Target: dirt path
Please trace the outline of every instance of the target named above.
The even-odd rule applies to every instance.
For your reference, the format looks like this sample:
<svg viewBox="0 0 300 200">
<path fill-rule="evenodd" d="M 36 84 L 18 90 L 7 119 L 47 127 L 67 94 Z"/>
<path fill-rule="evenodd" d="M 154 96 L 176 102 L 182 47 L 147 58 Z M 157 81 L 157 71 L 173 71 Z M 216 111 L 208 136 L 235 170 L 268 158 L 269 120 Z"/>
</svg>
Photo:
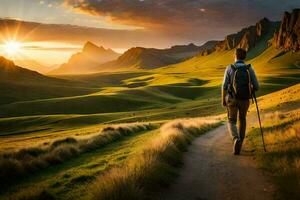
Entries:
<svg viewBox="0 0 300 200">
<path fill-rule="evenodd" d="M 258 170 L 252 157 L 250 151 L 244 150 L 239 157 L 232 155 L 232 143 L 224 125 L 196 139 L 190 147 L 188 152 L 184 155 L 184 165 L 179 177 L 174 185 L 172 185 L 166 193 L 167 195 L 162 199 L 173 200 L 216 200 L 220 199 L 224 200 L 228 199 L 233 200 L 249 200 L 272 199 L 274 188 L 270 181 Z"/>
</svg>

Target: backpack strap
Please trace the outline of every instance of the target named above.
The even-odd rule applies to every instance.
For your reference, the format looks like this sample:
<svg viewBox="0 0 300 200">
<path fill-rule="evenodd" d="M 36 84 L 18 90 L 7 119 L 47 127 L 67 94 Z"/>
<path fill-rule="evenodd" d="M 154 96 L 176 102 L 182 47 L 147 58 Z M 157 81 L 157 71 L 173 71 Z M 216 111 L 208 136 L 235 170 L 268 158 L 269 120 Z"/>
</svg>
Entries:
<svg viewBox="0 0 300 200">
<path fill-rule="evenodd" d="M 233 76 L 231 75 L 229 80 L 227 81 L 229 81 L 227 91 L 229 94 L 233 96 L 233 82 L 234 84 L 233 80 Z M 234 73 L 236 70 L 236 66 L 233 64 L 231 64 L 230 67 Z"/>
<path fill-rule="evenodd" d="M 234 83 L 235 83 L 236 74 L 238 69 L 235 65 L 236 64 L 231 64 L 231 68 L 233 71 L 233 73 L 231 77 L 231 87 L 232 91 L 230 92 L 234 92 L 232 93 L 236 94 L 236 88 Z"/>
<path fill-rule="evenodd" d="M 233 71 L 236 71 L 237 68 L 235 64 L 231 64 L 230 66 Z"/>
<path fill-rule="evenodd" d="M 235 64 L 231 64 L 230 66 L 233 72 L 233 75 L 234 75 L 237 70 L 237 66 L 236 68 Z M 233 80 L 234 76 L 232 76 L 231 75 L 231 80 L 230 81 L 232 85 L 234 82 L 234 78 Z"/>
</svg>

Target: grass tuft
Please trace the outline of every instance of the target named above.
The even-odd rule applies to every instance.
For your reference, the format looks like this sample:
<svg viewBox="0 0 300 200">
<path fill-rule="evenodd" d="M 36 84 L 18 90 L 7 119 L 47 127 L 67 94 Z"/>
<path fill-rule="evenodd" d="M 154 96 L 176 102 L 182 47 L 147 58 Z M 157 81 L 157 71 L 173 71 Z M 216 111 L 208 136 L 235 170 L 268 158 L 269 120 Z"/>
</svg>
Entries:
<svg viewBox="0 0 300 200">
<path fill-rule="evenodd" d="M 143 124 L 135 123 L 130 124 L 112 125 L 105 128 L 97 134 L 88 138 L 78 140 L 70 137 L 54 141 L 54 142 L 46 147 L 44 146 L 25 149 L 22 149 L 16 152 L 7 152 L 0 155 L 0 192 L 5 190 L 5 188 L 12 184 L 18 182 L 22 178 L 32 174 L 51 165 L 55 165 L 60 164 L 77 156 L 80 154 L 95 150 L 111 143 L 131 134 L 156 128 L 156 126 L 148 123 Z"/>
<path fill-rule="evenodd" d="M 91 199 L 119 200 L 120 199 L 153 199 L 153 195 L 163 187 L 168 186 L 173 181 L 177 174 L 177 169 L 181 164 L 182 156 L 182 152 L 187 150 L 187 147 L 193 138 L 220 124 L 220 123 L 214 120 L 194 119 L 185 119 L 183 120 L 176 120 L 162 126 L 160 130 L 160 135 L 156 138 L 138 153 L 128 160 L 122 168 L 114 168 L 108 171 L 99 177 L 89 189 L 88 193 L 91 193 Z"/>
<path fill-rule="evenodd" d="M 54 148 L 63 144 L 76 144 L 77 142 L 78 141 L 74 138 L 70 137 L 60 140 L 57 140 L 52 143 L 51 147 Z"/>
</svg>

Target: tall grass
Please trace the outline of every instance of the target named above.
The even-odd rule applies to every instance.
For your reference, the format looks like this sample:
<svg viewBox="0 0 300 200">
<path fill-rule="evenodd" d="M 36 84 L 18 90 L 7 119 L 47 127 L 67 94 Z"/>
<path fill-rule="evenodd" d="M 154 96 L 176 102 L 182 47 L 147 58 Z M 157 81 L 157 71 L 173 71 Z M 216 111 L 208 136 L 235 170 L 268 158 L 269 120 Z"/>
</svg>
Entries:
<svg viewBox="0 0 300 200">
<path fill-rule="evenodd" d="M 132 200 L 139 199 L 153 199 L 152 195 L 163 187 L 169 185 L 177 174 L 177 169 L 181 164 L 182 152 L 186 151 L 188 146 L 193 138 L 220 124 L 220 123 L 214 120 L 206 120 L 197 118 L 199 119 L 193 119 L 177 120 L 163 125 L 160 130 L 160 135 L 156 138 L 141 151 L 128 160 L 122 168 L 114 168 L 99 177 L 89 189 L 87 193 L 91 196 L 89 198 L 93 200 L 95 199 L 116 200 L 128 199 Z"/>
<path fill-rule="evenodd" d="M 257 127 L 249 135 L 251 143 L 256 149 L 256 156 L 261 167 L 273 177 L 278 187 L 279 191 L 276 197 L 278 199 L 300 199 L 300 195 L 299 191 L 300 187 L 300 109 L 294 111 L 282 112 L 268 113 L 264 119 L 265 131 L 265 140 L 267 147 L 267 153 L 262 153 L 260 138 L 260 133 Z"/>
<path fill-rule="evenodd" d="M 17 182 L 21 178 L 31 174 L 49 166 L 62 163 L 75 157 L 82 153 L 94 150 L 102 147 L 131 134 L 155 128 L 156 126 L 152 124 L 133 123 L 129 124 L 113 125 L 105 128 L 97 134 L 93 136 L 81 139 L 77 139 L 70 137 L 54 141 L 49 145 L 24 149 L 14 152 L 8 152 L 0 154 L 0 191 L 3 190 L 11 184 Z"/>
</svg>

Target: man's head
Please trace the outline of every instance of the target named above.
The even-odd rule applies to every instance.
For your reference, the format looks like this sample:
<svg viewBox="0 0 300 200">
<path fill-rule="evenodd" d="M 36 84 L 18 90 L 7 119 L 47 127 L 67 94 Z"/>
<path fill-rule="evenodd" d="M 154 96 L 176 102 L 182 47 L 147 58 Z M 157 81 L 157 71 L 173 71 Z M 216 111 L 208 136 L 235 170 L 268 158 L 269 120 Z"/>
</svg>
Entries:
<svg viewBox="0 0 300 200">
<path fill-rule="evenodd" d="M 238 60 L 245 60 L 247 55 L 247 54 L 246 50 L 245 50 L 241 48 L 237 48 L 235 52 L 235 59 Z"/>
</svg>

